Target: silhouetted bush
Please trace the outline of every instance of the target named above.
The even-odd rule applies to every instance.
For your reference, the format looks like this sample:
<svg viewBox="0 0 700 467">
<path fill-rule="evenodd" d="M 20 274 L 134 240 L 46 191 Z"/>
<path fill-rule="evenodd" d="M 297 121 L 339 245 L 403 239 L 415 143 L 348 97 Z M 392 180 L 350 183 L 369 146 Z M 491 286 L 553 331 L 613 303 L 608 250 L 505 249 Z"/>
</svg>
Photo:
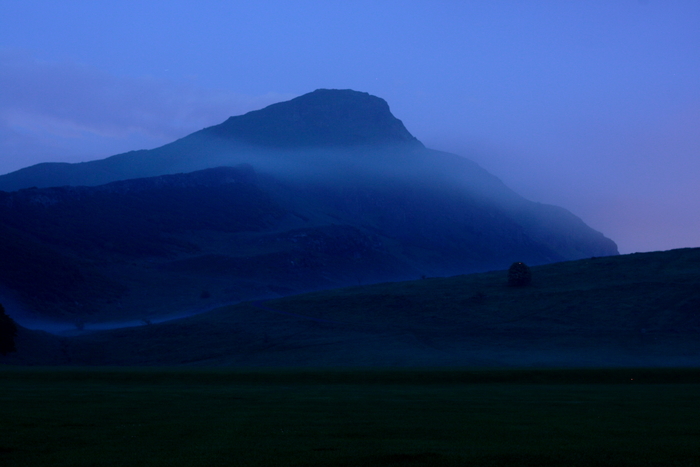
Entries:
<svg viewBox="0 0 700 467">
<path fill-rule="evenodd" d="M 17 334 L 17 327 L 14 321 L 10 317 L 6 315 L 4 307 L 0 303 L 0 355 L 5 355 L 8 353 L 16 351 L 15 342 L 15 338 Z"/>
<path fill-rule="evenodd" d="M 530 268 L 524 263 L 520 262 L 514 262 L 510 267 L 508 271 L 508 286 L 526 286 L 530 284 L 532 277 Z"/>
</svg>

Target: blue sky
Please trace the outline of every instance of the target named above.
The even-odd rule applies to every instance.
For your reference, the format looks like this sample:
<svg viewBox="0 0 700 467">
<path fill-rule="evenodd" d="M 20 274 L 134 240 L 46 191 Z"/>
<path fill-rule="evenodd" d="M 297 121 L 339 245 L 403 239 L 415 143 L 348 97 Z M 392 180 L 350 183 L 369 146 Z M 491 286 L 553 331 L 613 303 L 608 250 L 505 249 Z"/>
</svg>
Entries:
<svg viewBox="0 0 700 467">
<path fill-rule="evenodd" d="M 545 1 L 217 1 L 67 1 L 0 0 L 0 174 L 43 161 L 79 161 L 101 158 L 128 150 L 155 147 L 229 117 L 321 88 L 350 88 L 386 98 L 394 114 L 428 147 L 450 151 L 472 159 L 529 199 L 565 207 L 617 242 L 622 253 L 700 246 L 700 19 L 700 2 L 667 0 Z"/>
</svg>

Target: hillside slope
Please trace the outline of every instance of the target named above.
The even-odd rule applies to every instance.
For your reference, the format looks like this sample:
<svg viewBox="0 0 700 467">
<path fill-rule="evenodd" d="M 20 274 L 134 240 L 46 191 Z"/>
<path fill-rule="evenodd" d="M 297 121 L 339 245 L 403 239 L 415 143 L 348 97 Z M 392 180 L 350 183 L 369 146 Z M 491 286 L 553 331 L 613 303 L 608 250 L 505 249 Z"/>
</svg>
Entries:
<svg viewBox="0 0 700 467">
<path fill-rule="evenodd" d="M 248 165 L 110 183 L 95 187 L 61 187 L 0 193 L 0 238 L 5 267 L 0 270 L 0 283 L 19 295 L 19 300 L 39 318 L 78 323 L 138 319 L 150 320 L 220 304 L 353 285 L 430 276 L 440 276 L 502 268 L 517 260 L 540 264 L 584 256 L 615 254 L 614 244 L 573 216 L 554 212 L 559 225 L 545 214 L 549 208 L 511 196 L 518 207 L 510 207 L 496 199 L 478 198 L 455 187 L 438 189 L 421 179 L 387 180 L 382 184 L 370 178 L 322 183 L 316 180 L 292 181 L 259 174 Z M 542 218 L 530 215 L 529 210 L 543 213 Z"/>
<path fill-rule="evenodd" d="M 700 248 L 580 260 L 534 267 L 531 287 L 507 287 L 505 271 L 340 289 L 226 307 L 205 314 L 166 323 L 87 334 L 69 339 L 22 329 L 17 344 L 18 352 L 1 360 L 9 364 L 138 365 L 325 366 L 696 366 L 700 364 Z"/>
<path fill-rule="evenodd" d="M 150 320 L 244 300 L 383 281 L 459 274 L 503 268 L 516 261 L 540 264 L 596 256 L 617 255 L 616 245 L 565 209 L 527 201 L 473 162 L 459 156 L 425 148 L 391 113 L 386 102 L 368 94 L 347 90 L 321 90 L 233 118 L 155 150 L 133 152 L 89 163 L 40 165 L 0 177 L 0 188 L 17 190 L 0 194 L 0 251 L 6 259 L 0 271 L 0 290 L 5 288 L 38 319 L 51 319 L 77 323 L 139 319 Z"/>
<path fill-rule="evenodd" d="M 0 176 L 0 191 L 15 191 L 23 188 L 74 185 L 94 186 L 120 180 L 194 171 L 225 165 L 252 164 L 259 170 L 307 166 L 304 170 L 314 169 L 310 165 L 335 163 L 337 149 L 356 148 L 398 147 L 402 150 L 420 149 L 424 146 L 406 130 L 402 122 L 392 115 L 385 100 L 365 93 L 348 90 L 332 90 L 320 89 L 289 101 L 271 105 L 263 109 L 232 117 L 221 124 L 209 127 L 153 150 L 132 151 L 103 159 L 80 163 L 42 163 Z M 315 157 L 309 157 L 308 150 L 318 150 Z"/>
</svg>

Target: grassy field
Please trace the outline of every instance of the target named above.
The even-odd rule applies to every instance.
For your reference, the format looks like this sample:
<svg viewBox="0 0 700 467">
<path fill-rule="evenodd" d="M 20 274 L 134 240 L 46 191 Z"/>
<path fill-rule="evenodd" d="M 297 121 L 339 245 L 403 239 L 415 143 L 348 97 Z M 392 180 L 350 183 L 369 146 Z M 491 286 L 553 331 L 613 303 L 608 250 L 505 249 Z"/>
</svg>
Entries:
<svg viewBox="0 0 700 467">
<path fill-rule="evenodd" d="M 331 290 L 222 307 L 203 314 L 163 323 L 66 337 L 20 329 L 16 342 L 18 351 L 1 358 L 0 362 L 11 365 L 175 366 L 179 365 L 271 367 L 414 366 L 493 367 L 515 366 L 530 367 L 700 367 L 700 248 L 581 260 L 533 267 L 533 284 L 528 287 L 508 287 L 506 271 L 419 280 Z"/>
<path fill-rule="evenodd" d="M 257 466 L 428 466 L 517 466 L 700 465 L 700 370 L 607 369 L 603 370 L 286 370 L 239 371 L 235 370 L 14 368 L 4 367 L 0 369 L 0 463 L 3 467 L 40 465 L 63 466 Z"/>
</svg>

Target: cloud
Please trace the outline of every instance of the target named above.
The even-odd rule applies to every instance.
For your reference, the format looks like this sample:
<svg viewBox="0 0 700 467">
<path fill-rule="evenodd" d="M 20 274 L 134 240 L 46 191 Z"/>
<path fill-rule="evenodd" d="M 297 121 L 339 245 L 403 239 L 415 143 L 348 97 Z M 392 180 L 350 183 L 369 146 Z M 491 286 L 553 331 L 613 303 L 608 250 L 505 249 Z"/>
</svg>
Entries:
<svg viewBox="0 0 700 467">
<path fill-rule="evenodd" d="M 73 161 L 99 158 L 134 149 L 156 147 L 205 127 L 219 123 L 232 115 L 239 115 L 295 96 L 273 93 L 257 96 L 239 94 L 228 91 L 203 88 L 194 80 L 172 81 L 148 77 L 114 76 L 92 68 L 74 63 L 41 61 L 26 53 L 14 51 L 0 51 L 0 167 L 0 174 L 39 162 L 59 160 Z"/>
</svg>

